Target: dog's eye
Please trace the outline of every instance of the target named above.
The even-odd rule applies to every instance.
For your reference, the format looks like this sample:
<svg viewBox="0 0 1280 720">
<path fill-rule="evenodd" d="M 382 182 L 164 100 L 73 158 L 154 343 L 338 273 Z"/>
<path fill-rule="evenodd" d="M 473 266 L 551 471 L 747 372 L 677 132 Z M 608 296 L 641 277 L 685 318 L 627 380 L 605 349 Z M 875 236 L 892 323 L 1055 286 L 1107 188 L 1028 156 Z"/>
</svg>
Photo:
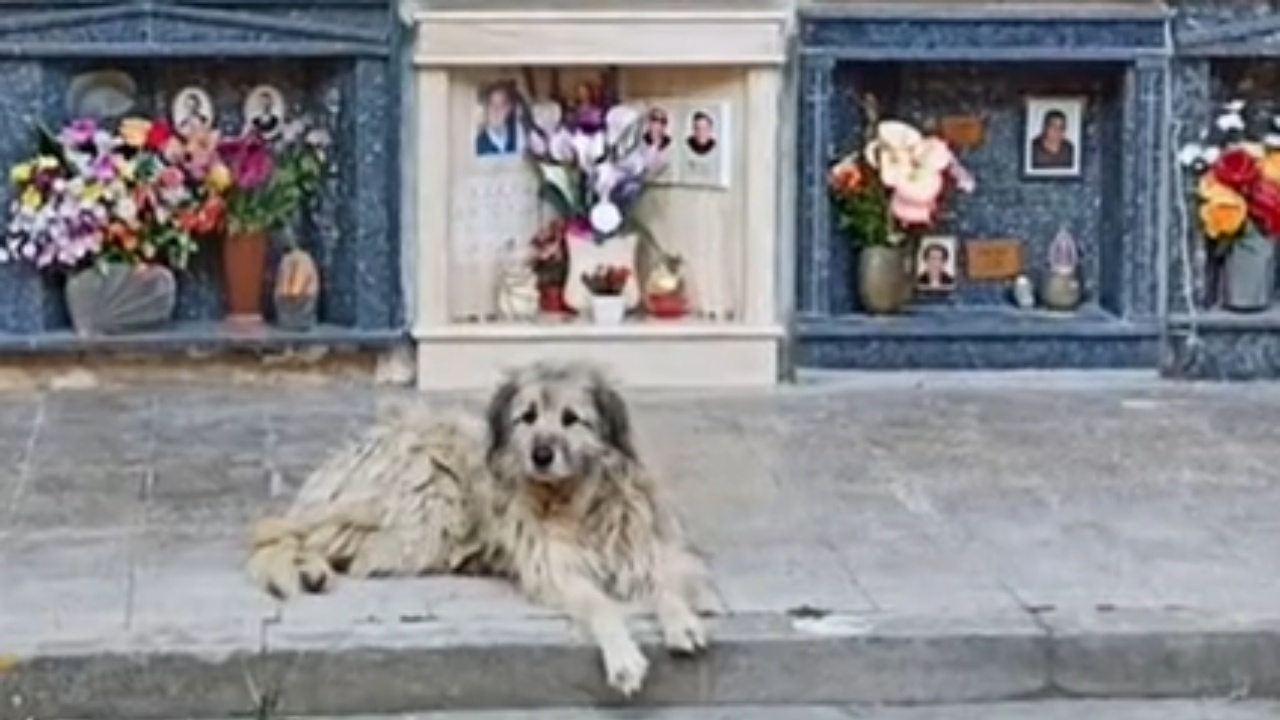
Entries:
<svg viewBox="0 0 1280 720">
<path fill-rule="evenodd" d="M 561 422 L 564 427 L 569 427 L 580 422 L 581 418 L 573 410 L 567 409 L 562 412 Z"/>
<path fill-rule="evenodd" d="M 538 415 L 537 407 L 531 406 L 517 418 L 518 422 L 531 425 L 537 421 Z"/>
</svg>

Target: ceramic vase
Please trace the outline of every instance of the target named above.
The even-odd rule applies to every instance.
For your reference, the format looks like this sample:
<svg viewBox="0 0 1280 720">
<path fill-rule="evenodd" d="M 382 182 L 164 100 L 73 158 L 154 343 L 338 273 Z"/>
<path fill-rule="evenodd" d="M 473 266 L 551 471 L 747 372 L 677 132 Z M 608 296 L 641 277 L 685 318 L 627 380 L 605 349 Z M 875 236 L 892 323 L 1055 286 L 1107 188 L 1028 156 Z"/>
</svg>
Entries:
<svg viewBox="0 0 1280 720">
<path fill-rule="evenodd" d="M 222 243 L 222 263 L 227 321 L 254 325 L 262 322 L 262 301 L 267 251 L 267 233 L 265 229 L 252 229 L 227 234 Z"/>
<path fill-rule="evenodd" d="M 901 247 L 879 246 L 863 247 L 858 254 L 857 282 L 859 301 L 864 312 L 872 314 L 890 314 L 899 312 L 911 296 L 904 290 L 905 260 Z"/>
<path fill-rule="evenodd" d="M 621 324 L 626 312 L 626 301 L 621 295 L 604 296 L 600 295 L 591 295 L 591 312 L 593 321 L 596 325 L 609 326 L 616 326 Z"/>
<path fill-rule="evenodd" d="M 1259 312 L 1268 309 L 1273 301 L 1275 290 L 1275 244 L 1273 240 L 1262 235 L 1250 226 L 1244 235 L 1236 241 L 1226 258 L 1223 267 L 1225 285 L 1222 304 L 1228 309 L 1237 312 Z"/>
</svg>

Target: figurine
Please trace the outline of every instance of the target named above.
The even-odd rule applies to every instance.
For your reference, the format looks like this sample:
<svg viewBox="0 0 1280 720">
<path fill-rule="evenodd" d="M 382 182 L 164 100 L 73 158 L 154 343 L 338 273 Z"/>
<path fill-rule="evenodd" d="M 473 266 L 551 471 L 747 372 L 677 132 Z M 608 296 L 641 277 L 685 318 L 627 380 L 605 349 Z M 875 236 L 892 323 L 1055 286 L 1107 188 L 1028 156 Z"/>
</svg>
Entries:
<svg viewBox="0 0 1280 720">
<path fill-rule="evenodd" d="M 1081 302 L 1082 291 L 1078 273 L 1078 249 L 1073 238 L 1064 227 L 1060 228 L 1049 247 L 1049 268 L 1043 284 L 1041 296 L 1045 306 L 1052 310 L 1063 311 L 1074 310 Z"/>
<path fill-rule="evenodd" d="M 674 255 L 667 255 L 661 259 L 649 273 L 645 283 L 645 304 L 649 315 L 655 318 L 670 319 L 682 317 L 687 311 L 683 288 L 684 283 L 680 270 L 681 258 Z"/>
<path fill-rule="evenodd" d="M 530 320 L 536 317 L 539 309 L 539 300 L 538 277 L 531 265 L 527 252 L 512 238 L 507 241 L 498 280 L 497 306 L 500 317 L 505 320 Z"/>
</svg>

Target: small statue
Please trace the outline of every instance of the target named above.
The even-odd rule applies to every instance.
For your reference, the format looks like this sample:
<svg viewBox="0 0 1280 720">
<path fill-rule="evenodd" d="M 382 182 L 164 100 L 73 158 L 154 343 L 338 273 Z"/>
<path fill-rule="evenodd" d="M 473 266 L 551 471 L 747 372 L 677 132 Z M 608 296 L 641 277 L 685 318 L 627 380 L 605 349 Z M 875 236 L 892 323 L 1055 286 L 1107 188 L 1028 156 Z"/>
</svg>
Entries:
<svg viewBox="0 0 1280 720">
<path fill-rule="evenodd" d="M 671 319 L 682 317 L 687 311 L 680 257 L 675 255 L 664 255 L 649 272 L 645 282 L 645 304 L 649 315 L 656 318 Z"/>
<path fill-rule="evenodd" d="M 1012 297 L 1014 304 L 1020 309 L 1029 310 L 1035 307 L 1035 293 L 1030 279 L 1023 275 L 1018 275 L 1012 286 Z"/>
<path fill-rule="evenodd" d="M 506 242 L 498 279 L 497 306 L 501 319 L 527 321 L 536 317 L 539 309 L 538 277 L 532 266 L 526 249 L 513 238 Z"/>
<path fill-rule="evenodd" d="M 1080 303 L 1082 296 L 1082 289 L 1078 274 L 1078 249 L 1074 240 L 1065 227 L 1061 227 L 1049 246 L 1049 268 L 1043 284 L 1041 296 L 1045 306 L 1052 310 L 1063 311 L 1074 310 Z"/>
</svg>

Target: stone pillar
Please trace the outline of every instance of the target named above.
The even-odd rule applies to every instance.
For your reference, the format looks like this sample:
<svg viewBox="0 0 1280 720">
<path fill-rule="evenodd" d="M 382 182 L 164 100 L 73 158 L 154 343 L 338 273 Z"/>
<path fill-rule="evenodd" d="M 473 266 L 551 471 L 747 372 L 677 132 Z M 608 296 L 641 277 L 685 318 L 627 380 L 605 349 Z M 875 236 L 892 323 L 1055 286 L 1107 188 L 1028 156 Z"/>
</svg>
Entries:
<svg viewBox="0 0 1280 720">
<path fill-rule="evenodd" d="M 351 217 L 348 230 L 342 240 L 346 248 L 339 253 L 349 262 L 346 271 L 353 295 L 352 322 L 357 328 L 383 329 L 401 327 L 404 314 L 401 293 L 400 250 L 397 233 L 399 214 L 398 188 L 393 181 L 400 175 L 399 128 L 393 121 L 397 116 L 400 88 L 387 60 L 375 58 L 361 58 L 354 61 L 345 100 L 350 131 L 344 138 L 352 144 L 348 161 Z"/>
<path fill-rule="evenodd" d="M 0 168 L 4 169 L 6 180 L 0 184 L 0 209 L 4 210 L 6 223 L 8 205 L 12 194 L 7 178 L 8 167 L 34 153 L 36 148 L 33 121 L 43 116 L 44 72 L 39 61 L 14 60 L 0 62 L 0 74 L 5 80 L 5 90 L 0 96 Z M 57 305 L 52 286 L 28 264 L 14 263 L 0 265 L 0 333 L 33 334 L 43 332 L 54 324 L 50 316 Z"/>
<path fill-rule="evenodd" d="M 834 60 L 830 57 L 818 55 L 801 55 L 799 80 L 800 118 L 798 138 L 800 178 L 797 187 L 799 207 L 796 252 L 797 288 L 798 296 L 796 310 L 799 315 L 831 315 L 833 307 L 832 286 L 833 267 L 829 202 L 826 185 L 826 166 L 832 153 L 830 108 L 833 91 Z"/>
<path fill-rule="evenodd" d="M 1171 151 L 1167 128 L 1165 88 L 1171 61 L 1166 57 L 1142 57 L 1125 70 L 1123 92 L 1124 158 L 1122 224 L 1125 239 L 1120 276 L 1121 310 L 1126 317 L 1149 318 L 1157 315 L 1160 274 L 1166 270 L 1162 265 L 1171 226 L 1169 222 L 1171 204 L 1160 189 L 1172 184 L 1176 163 Z"/>
<path fill-rule="evenodd" d="M 1204 293 L 1206 250 L 1197 230 L 1194 213 L 1192 180 L 1179 166 L 1170 169 L 1169 196 L 1170 222 L 1168 259 L 1166 265 L 1169 275 L 1167 287 L 1169 312 L 1174 313 L 1188 313 L 1193 305 L 1199 304 Z M 1197 58 L 1176 61 L 1172 67 L 1172 84 L 1171 153 L 1177 153 L 1184 144 L 1199 140 L 1200 133 L 1211 125 L 1216 108 L 1212 96 L 1212 77 L 1210 61 Z"/>
</svg>

